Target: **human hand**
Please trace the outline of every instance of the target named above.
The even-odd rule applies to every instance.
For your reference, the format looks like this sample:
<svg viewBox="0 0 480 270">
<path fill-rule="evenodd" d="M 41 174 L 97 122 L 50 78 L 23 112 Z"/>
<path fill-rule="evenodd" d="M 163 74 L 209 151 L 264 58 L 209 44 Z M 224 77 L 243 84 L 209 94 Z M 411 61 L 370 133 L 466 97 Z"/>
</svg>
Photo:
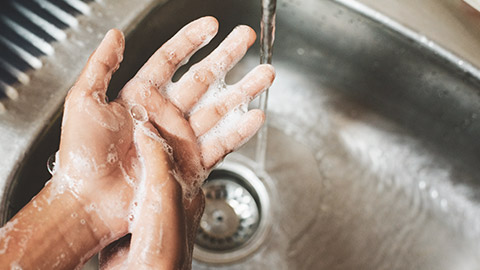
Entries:
<svg viewBox="0 0 480 270">
<path fill-rule="evenodd" d="M 172 148 L 175 170 L 180 177 L 184 194 L 194 195 L 209 171 L 218 161 L 254 134 L 264 121 L 264 114 L 259 110 L 251 110 L 237 119 L 236 128 L 219 133 L 208 134 L 223 117 L 242 103 L 247 102 L 270 85 L 274 77 L 273 67 L 266 65 L 258 66 L 237 84 L 230 86 L 213 101 L 196 110 L 191 111 L 211 85 L 224 78 L 225 74 L 238 62 L 255 40 L 255 34 L 252 29 L 246 26 L 237 27 L 212 54 L 194 66 L 176 83 L 170 82 L 175 70 L 192 54 L 210 41 L 216 33 L 219 24 L 213 17 L 204 17 L 186 26 L 156 52 L 122 91 L 118 99 L 110 102 L 105 102 L 105 94 L 111 74 L 119 67 L 124 46 L 123 34 L 115 30 L 110 31 L 89 60 L 79 79 L 69 94 L 66 102 L 59 156 L 59 166 L 53 182 L 59 190 L 66 189 L 76 194 L 111 231 L 113 239 L 127 233 L 128 223 L 125 217 L 129 215 L 133 195 L 133 188 L 139 180 L 139 154 L 134 142 L 132 112 L 143 121 L 151 123 Z"/>
<path fill-rule="evenodd" d="M 154 70 L 159 68 L 153 63 L 165 61 L 169 64 L 172 59 L 179 57 L 174 47 L 194 48 L 194 40 L 171 39 L 179 43 L 165 44 L 137 74 L 137 78 L 126 85 L 120 97 L 132 106 L 139 105 L 146 108 L 151 122 L 174 149 L 175 169 L 183 178 L 190 182 L 183 183 L 184 187 L 192 183 L 199 184 L 203 179 L 196 179 L 194 174 L 203 169 L 209 169 L 226 154 L 254 133 L 263 120 L 263 112 L 253 111 L 242 118 L 239 126 L 240 130 L 231 130 L 224 134 L 217 134 L 201 142 L 197 149 L 198 140 L 228 112 L 241 103 L 253 97 L 271 84 L 274 74 L 271 66 L 261 66 L 254 70 L 213 104 L 208 104 L 204 107 L 195 111 L 190 111 L 212 83 L 223 77 L 230 67 L 235 64 L 253 42 L 252 30 L 244 26 L 230 35 L 215 52 L 191 69 L 179 82 L 172 85 L 171 81 L 155 80 L 166 76 Z M 176 198 L 177 202 L 164 202 L 160 204 L 173 208 L 170 215 L 163 213 L 156 213 L 143 208 L 139 210 L 145 214 L 136 217 L 131 243 L 128 237 L 114 243 L 101 252 L 101 269 L 115 269 L 134 265 L 170 269 L 190 269 L 194 239 L 204 204 L 203 194 L 198 194 L 193 201 L 182 199 L 177 186 L 175 190 L 164 190 L 159 195 L 144 194 L 150 200 L 164 196 Z M 142 155 L 146 161 L 154 156 L 154 152 L 150 151 L 148 156 L 143 151 Z M 171 236 L 165 241 L 159 234 Z M 188 55 L 193 52 L 188 50 L 179 54 Z M 180 56 L 174 63 L 182 61 Z M 146 190 L 159 190 L 154 187 Z M 215 67 L 215 59 L 219 61 Z M 138 139 L 137 144 L 142 148 Z M 182 204 L 186 210 L 181 209 Z M 151 150 L 155 147 L 147 147 Z M 228 48 L 233 49 L 230 53 Z M 185 45 L 181 46 L 182 41 Z"/>
<path fill-rule="evenodd" d="M 131 226 L 131 235 L 114 242 L 103 250 L 100 255 L 100 269 L 106 270 L 123 269 L 190 269 L 193 249 L 193 245 L 200 218 L 204 205 L 204 197 L 201 191 L 197 194 L 193 200 L 183 197 L 182 188 L 172 173 L 173 168 L 172 157 L 167 155 L 165 143 L 152 126 L 147 123 L 144 128 L 137 129 L 135 133 L 136 141 L 140 154 L 143 158 L 142 164 L 145 174 L 143 179 L 139 185 L 139 203 L 135 220 Z"/>
<path fill-rule="evenodd" d="M 265 118 L 261 111 L 253 110 L 241 115 L 235 123 L 237 128 L 218 133 L 211 130 L 222 117 L 241 103 L 249 100 L 271 84 L 274 74 L 272 66 L 259 66 L 238 83 L 230 87 L 212 102 L 195 111 L 191 110 L 213 82 L 223 78 L 225 74 L 242 56 L 255 39 L 253 31 L 245 26 L 237 28 L 212 54 L 195 66 L 176 83 L 171 83 L 171 76 L 188 56 L 210 41 L 217 31 L 217 23 L 214 18 L 206 17 L 189 24 L 157 51 L 133 79 L 126 85 L 118 99 L 110 102 L 105 101 L 105 92 L 112 74 L 119 67 L 124 47 L 124 37 L 118 30 L 111 30 L 90 58 L 78 80 L 69 93 L 66 100 L 58 162 L 56 170 L 51 180 L 43 190 L 2 229 L 0 244 L 9 248 L 2 255 L 1 266 L 18 265 L 27 268 L 35 266 L 46 269 L 67 269 L 77 265 L 112 241 L 128 233 L 128 216 L 134 205 L 135 190 L 142 175 L 140 152 L 135 143 L 134 131 L 136 126 L 152 125 L 173 149 L 173 169 L 183 180 L 183 193 L 194 195 L 200 185 L 203 177 L 223 156 L 237 147 L 254 134 Z M 142 112 L 146 112 L 146 119 L 134 122 Z M 201 200 L 196 207 L 183 206 L 187 209 L 201 209 Z M 138 110 L 132 118 L 132 110 L 135 106 Z M 195 198 L 202 198 L 201 193 Z"/>
<path fill-rule="evenodd" d="M 223 82 L 226 74 L 243 56 L 255 40 L 256 34 L 249 26 L 239 26 L 207 57 L 195 65 L 176 83 L 172 83 L 171 78 L 179 65 L 187 60 L 196 51 L 210 41 L 217 32 L 218 22 L 213 17 L 204 17 L 187 25 L 157 51 L 120 93 L 120 99 L 130 106 L 139 105 L 147 109 L 149 120 L 172 147 L 177 170 L 183 181 L 183 187 L 195 191 L 199 188 L 211 168 L 222 158 L 254 134 L 264 121 L 264 113 L 259 110 L 250 110 L 239 118 L 233 120 L 234 128 L 224 130 L 216 134 L 212 130 L 224 116 L 243 103 L 247 103 L 271 84 L 275 75 L 271 65 L 259 65 L 235 85 L 227 86 Z M 200 100 L 209 89 L 226 87 L 226 89 L 216 90 L 218 95 L 206 101 Z"/>
</svg>

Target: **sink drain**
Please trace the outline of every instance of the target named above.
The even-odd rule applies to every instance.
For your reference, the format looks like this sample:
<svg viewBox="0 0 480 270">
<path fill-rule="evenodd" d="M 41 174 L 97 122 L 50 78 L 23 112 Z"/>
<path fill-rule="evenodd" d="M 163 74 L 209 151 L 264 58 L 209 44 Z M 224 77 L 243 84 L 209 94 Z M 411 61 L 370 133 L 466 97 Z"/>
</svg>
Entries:
<svg viewBox="0 0 480 270">
<path fill-rule="evenodd" d="M 203 187 L 206 199 L 205 210 L 201 220 L 195 243 L 194 258 L 199 261 L 207 263 L 231 263 L 246 257 L 257 249 L 263 241 L 267 232 L 269 200 L 268 194 L 264 184 L 249 166 L 241 162 L 231 161 L 225 161 L 222 165 L 212 171 Z"/>
<path fill-rule="evenodd" d="M 236 178 L 238 176 L 228 171 L 222 170 L 216 170 L 211 177 L 213 180 L 207 182 L 203 188 L 206 198 L 206 202 L 204 214 L 201 220 L 196 240 L 197 244 L 206 249 L 221 251 L 240 247 L 248 241 L 254 234 L 258 227 L 260 219 L 257 201 L 248 189 L 237 182 L 242 180 Z"/>
</svg>

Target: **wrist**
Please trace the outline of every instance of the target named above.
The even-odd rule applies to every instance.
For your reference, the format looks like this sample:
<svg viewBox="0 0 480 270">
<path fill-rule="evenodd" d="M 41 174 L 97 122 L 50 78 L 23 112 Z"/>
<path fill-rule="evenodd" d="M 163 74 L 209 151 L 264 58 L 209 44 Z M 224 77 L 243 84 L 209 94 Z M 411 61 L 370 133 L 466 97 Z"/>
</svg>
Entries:
<svg viewBox="0 0 480 270">
<path fill-rule="evenodd" d="M 98 244 L 112 233 L 109 227 L 96 210 L 95 205 L 91 199 L 91 196 L 86 195 L 85 184 L 80 182 L 76 183 L 74 182 L 77 181 L 61 175 L 55 175 L 50 182 L 37 197 L 44 200 L 47 203 L 51 202 L 54 198 L 57 204 L 61 204 L 61 210 L 59 214 L 64 218 L 64 222 L 60 222 L 59 224 L 65 223 L 64 227 L 74 229 L 86 229 L 91 232 L 90 235 Z"/>
<path fill-rule="evenodd" d="M 108 227 L 99 222 L 95 216 L 85 210 L 84 203 L 68 190 L 59 189 L 58 182 L 54 179 L 5 226 L 0 237 L 0 245 L 7 247 L 5 253 L 0 254 L 0 268 L 9 268 L 13 266 L 19 266 L 25 269 L 72 269 L 84 262 L 102 247 L 100 243 L 108 238 L 110 234 Z"/>
<path fill-rule="evenodd" d="M 82 213 L 82 219 L 90 221 L 85 224 L 91 228 L 100 243 L 105 244 L 104 242 L 111 238 L 115 239 L 120 237 L 127 233 L 128 229 L 128 224 L 127 219 L 130 209 L 130 204 L 133 192 L 132 188 L 123 180 L 124 176 L 113 175 L 92 179 L 73 179 L 65 175 L 57 174 L 52 180 L 52 191 L 59 193 L 68 193 L 75 198 L 76 203 L 75 207 L 78 214 Z"/>
</svg>

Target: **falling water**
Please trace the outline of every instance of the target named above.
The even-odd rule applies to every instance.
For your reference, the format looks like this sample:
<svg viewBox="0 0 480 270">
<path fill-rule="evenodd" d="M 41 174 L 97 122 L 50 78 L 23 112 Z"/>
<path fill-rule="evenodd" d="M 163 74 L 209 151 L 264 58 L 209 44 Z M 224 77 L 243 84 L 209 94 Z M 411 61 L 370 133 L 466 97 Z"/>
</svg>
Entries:
<svg viewBox="0 0 480 270">
<path fill-rule="evenodd" d="M 275 33 L 276 0 L 262 0 L 261 34 L 260 39 L 260 63 L 263 64 L 267 63 L 271 65 L 272 59 L 273 48 Z M 267 139 L 267 135 L 268 129 L 266 123 L 259 131 L 257 137 L 256 154 L 255 158 L 258 165 L 258 169 L 263 170 L 265 166 Z M 259 98 L 259 108 L 266 113 L 267 112 L 268 88 Z"/>
</svg>

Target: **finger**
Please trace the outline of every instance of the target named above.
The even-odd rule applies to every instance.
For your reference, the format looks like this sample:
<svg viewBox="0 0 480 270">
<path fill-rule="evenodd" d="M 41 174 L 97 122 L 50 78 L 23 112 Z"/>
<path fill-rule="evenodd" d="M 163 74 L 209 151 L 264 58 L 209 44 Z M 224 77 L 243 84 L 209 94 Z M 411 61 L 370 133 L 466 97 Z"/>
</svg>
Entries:
<svg viewBox="0 0 480 270">
<path fill-rule="evenodd" d="M 182 175 L 187 185 L 192 185 L 192 182 L 202 165 L 200 157 L 200 151 L 196 137 L 188 122 L 184 117 L 183 113 L 176 107 L 151 85 L 144 85 L 134 88 L 132 83 L 130 86 L 122 90 L 119 101 L 127 106 L 132 106 L 135 104 L 142 105 L 146 110 L 148 114 L 148 118 L 153 124 L 160 134 L 175 150 L 173 154 L 175 161 L 179 168 L 184 168 Z"/>
<path fill-rule="evenodd" d="M 129 250 L 131 238 L 131 234 L 129 234 L 112 243 L 106 247 L 100 252 L 99 257 L 99 268 L 102 270 L 116 270 L 125 269 L 127 265 L 126 265 L 128 257 Z"/>
<path fill-rule="evenodd" d="M 208 132 L 205 137 L 200 146 L 203 154 L 204 163 L 207 168 L 211 168 L 212 167 L 227 154 L 233 151 L 240 146 L 255 134 L 264 122 L 265 120 L 265 115 L 261 110 L 255 109 L 248 112 L 242 116 L 237 124 L 237 128 L 231 129 L 218 136 L 208 136 Z"/>
<path fill-rule="evenodd" d="M 178 269 L 185 259 L 185 246 L 186 241 L 185 220 L 181 187 L 170 172 L 170 166 L 165 151 L 163 141 L 157 139 L 143 129 L 137 129 L 135 136 L 137 146 L 144 162 L 145 176 L 143 187 L 139 188 L 142 197 L 132 228 L 132 238 L 128 262 L 129 268 L 151 266 L 160 266 L 165 269 Z"/>
<path fill-rule="evenodd" d="M 147 185 L 153 185 L 157 183 L 161 184 L 167 181 L 171 177 L 170 172 L 171 167 L 170 159 L 168 155 L 168 149 L 169 147 L 165 141 L 151 123 L 147 122 L 140 126 L 136 129 L 134 134 L 137 147 L 145 167 L 145 177 Z"/>
<path fill-rule="evenodd" d="M 200 62 L 192 67 L 168 92 L 169 97 L 176 106 L 185 113 L 189 111 L 217 78 L 221 77 L 237 63 L 245 54 L 248 48 L 254 43 L 256 36 L 254 30 L 247 26 L 237 26 L 224 41 L 208 56 Z"/>
<path fill-rule="evenodd" d="M 183 28 L 152 55 L 145 65 L 140 69 L 136 76 L 142 80 L 150 83 L 158 88 L 162 86 L 171 79 L 172 75 L 183 61 L 209 42 L 215 35 L 218 29 L 218 21 L 212 17 L 204 17 L 190 23 Z"/>
<path fill-rule="evenodd" d="M 124 46 L 124 37 L 122 32 L 116 29 L 109 30 L 98 47 L 90 57 L 76 84 L 71 91 L 73 95 L 81 96 L 94 94 L 101 98 L 102 102 L 105 100 L 105 94 L 112 75 L 118 68 L 123 58 Z"/>
<path fill-rule="evenodd" d="M 272 83 L 275 77 L 275 73 L 274 68 L 270 65 L 260 65 L 250 72 L 239 82 L 231 87 L 232 91 L 217 102 L 196 111 L 190 116 L 189 121 L 192 128 L 196 136 L 199 137 L 215 126 L 218 121 L 228 112 L 244 102 L 249 102 L 264 90 L 268 88 Z"/>
</svg>

